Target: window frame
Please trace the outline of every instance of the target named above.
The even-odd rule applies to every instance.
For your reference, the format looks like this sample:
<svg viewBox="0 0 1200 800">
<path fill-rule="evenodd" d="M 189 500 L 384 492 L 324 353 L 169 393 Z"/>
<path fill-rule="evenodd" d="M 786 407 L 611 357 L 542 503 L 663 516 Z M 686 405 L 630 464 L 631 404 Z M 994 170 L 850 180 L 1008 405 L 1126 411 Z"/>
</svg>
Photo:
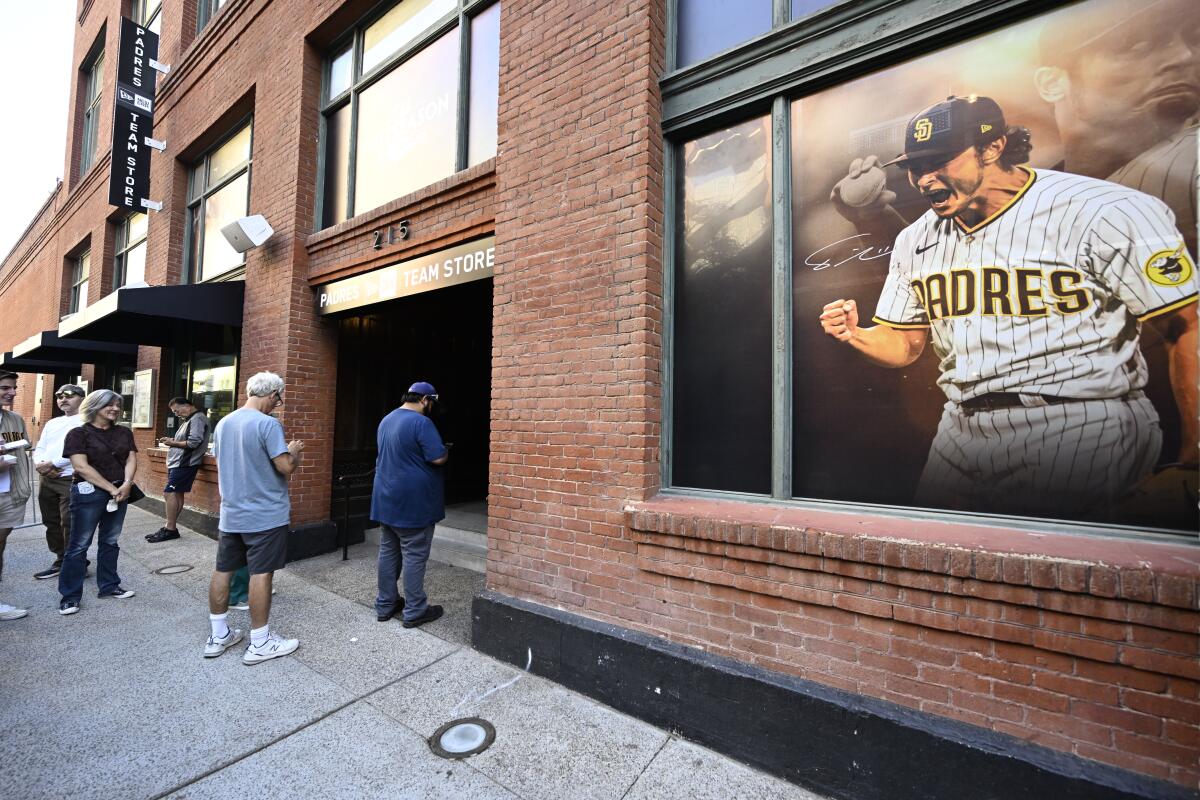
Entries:
<svg viewBox="0 0 1200 800">
<path fill-rule="evenodd" d="M 78 165 L 78 176 L 82 179 L 96 162 L 96 152 L 99 136 L 99 119 L 101 107 L 105 53 L 102 43 L 85 61 L 85 65 L 81 71 L 84 73 L 84 103 L 82 123 L 82 133 Z"/>
<path fill-rule="evenodd" d="M 184 236 L 184 262 L 181 283 L 219 282 L 244 277 L 246 258 L 243 252 L 240 264 L 210 278 L 201 280 L 203 269 L 203 245 L 205 234 L 204 211 L 210 198 L 231 183 L 243 176 L 247 176 L 246 198 L 248 207 L 253 185 L 252 168 L 255 136 L 253 114 L 248 114 L 231 127 L 230 131 L 209 147 L 199 159 L 188 166 L 187 191 Z M 208 185 L 208 177 L 212 155 L 243 131 L 248 125 L 250 132 L 249 157 L 214 184 Z M 193 251 L 198 237 L 200 249 L 196 251 L 197 258 L 193 259 Z M 202 186 L 198 192 L 196 183 L 198 175 L 202 176 Z"/>
<path fill-rule="evenodd" d="M 133 0 L 133 6 L 131 16 L 139 25 L 158 34 L 161 30 L 154 30 L 153 26 L 158 23 L 161 29 L 163 0 Z M 151 13 L 147 14 L 152 3 L 156 3 Z M 205 0 L 201 0 L 202 5 Z"/>
<path fill-rule="evenodd" d="M 78 313 L 87 308 L 88 302 L 87 294 L 89 286 L 91 261 L 90 256 L 90 247 L 71 258 L 71 266 L 70 283 L 68 299 L 68 316 Z"/>
<path fill-rule="evenodd" d="M 915 520 L 1000 525 L 1006 529 L 1182 543 L 1189 540 L 1185 534 L 1155 530 L 1134 532 L 1125 525 L 1051 519 L 999 518 L 994 515 L 793 496 L 793 375 L 791 102 L 915 57 L 938 52 L 975 37 L 1070 4 L 1075 0 L 974 0 L 955 10 L 937 9 L 937 0 L 844 0 L 791 21 L 789 0 L 776 0 L 772 31 L 680 69 L 675 64 L 679 0 L 667 0 L 667 70 L 661 78 L 663 153 L 663 338 L 660 446 L 660 484 L 663 494 L 900 517 Z M 676 238 L 683 213 L 679 201 L 682 147 L 688 141 L 758 115 L 770 114 L 773 195 L 772 290 L 772 360 L 771 493 L 764 494 L 673 485 L 676 268 L 680 254 Z M 883 15 L 897 21 L 887 37 L 867 35 L 880 26 Z"/>
<path fill-rule="evenodd" d="M 197 7 L 197 25 L 196 32 L 198 36 L 208 25 L 231 0 L 198 0 Z"/>
<path fill-rule="evenodd" d="M 502 0 L 457 0 L 457 10 L 448 13 L 435 24 L 373 67 L 369 72 L 362 72 L 365 31 L 404 0 L 384 3 L 359 20 L 327 48 L 322 67 L 319 113 L 318 153 L 314 216 L 314 230 L 323 230 L 339 223 L 324 224 L 325 208 L 325 177 L 328 145 L 328 119 L 349 104 L 350 110 L 346 189 L 346 221 L 360 213 L 353 208 L 356 186 L 355 173 L 357 163 L 359 100 L 360 95 L 439 39 L 457 28 L 459 39 L 459 58 L 455 129 L 456 149 L 454 175 L 468 167 L 471 48 L 471 30 L 474 19 Z M 351 78 L 349 86 L 335 96 L 329 96 L 333 64 L 337 56 L 346 51 L 348 45 L 351 53 Z"/>
<path fill-rule="evenodd" d="M 117 224 L 115 243 L 113 278 L 113 291 L 126 285 L 127 271 L 127 257 L 129 252 L 144 244 L 148 245 L 148 233 L 149 221 L 148 212 L 132 212 L 121 219 Z M 146 231 L 136 239 L 131 241 L 129 237 L 130 224 L 134 216 L 140 214 L 147 217 Z"/>
</svg>

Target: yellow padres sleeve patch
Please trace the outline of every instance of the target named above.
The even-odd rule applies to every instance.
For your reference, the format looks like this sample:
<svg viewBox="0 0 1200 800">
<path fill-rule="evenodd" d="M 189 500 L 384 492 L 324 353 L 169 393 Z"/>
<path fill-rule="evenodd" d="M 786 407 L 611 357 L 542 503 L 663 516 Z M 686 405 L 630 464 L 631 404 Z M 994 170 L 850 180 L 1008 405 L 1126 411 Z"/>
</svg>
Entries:
<svg viewBox="0 0 1200 800">
<path fill-rule="evenodd" d="M 1153 283 L 1163 286 L 1178 286 L 1189 282 L 1195 273 L 1195 268 L 1183 244 L 1172 250 L 1163 250 L 1153 253 L 1145 263 L 1143 269 L 1145 274 Z"/>
</svg>

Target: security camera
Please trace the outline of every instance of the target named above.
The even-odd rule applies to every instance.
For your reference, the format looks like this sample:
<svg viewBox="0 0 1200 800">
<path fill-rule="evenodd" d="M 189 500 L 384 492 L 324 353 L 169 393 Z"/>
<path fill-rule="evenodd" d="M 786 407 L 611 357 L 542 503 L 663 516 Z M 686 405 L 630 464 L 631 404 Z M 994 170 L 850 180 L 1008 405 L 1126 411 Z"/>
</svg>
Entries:
<svg viewBox="0 0 1200 800">
<path fill-rule="evenodd" d="M 274 232 L 272 228 L 262 215 L 254 215 L 241 218 L 221 228 L 221 232 L 228 242 L 238 253 L 242 253 L 267 241 Z"/>
</svg>

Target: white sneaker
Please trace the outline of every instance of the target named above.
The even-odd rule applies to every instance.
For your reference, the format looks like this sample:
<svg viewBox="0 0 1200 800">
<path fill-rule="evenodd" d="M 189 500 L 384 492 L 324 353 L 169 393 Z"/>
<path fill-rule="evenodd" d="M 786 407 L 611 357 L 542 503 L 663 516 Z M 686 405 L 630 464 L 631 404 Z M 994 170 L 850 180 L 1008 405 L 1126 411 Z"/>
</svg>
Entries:
<svg viewBox="0 0 1200 800">
<path fill-rule="evenodd" d="M 272 632 L 266 642 L 259 646 L 251 644 L 246 648 L 243 658 L 244 665 L 253 665 L 271 659 L 291 654 L 299 647 L 298 639 L 285 639 Z"/>
<path fill-rule="evenodd" d="M 241 603 L 233 604 L 229 606 L 229 609 L 234 610 L 245 611 L 249 611 L 249 606 L 248 602 L 243 602 Z"/>
<path fill-rule="evenodd" d="M 23 618 L 28 615 L 28 610 L 1 603 L 0 604 L 0 620 L 14 620 Z"/>
<path fill-rule="evenodd" d="M 226 636 L 219 639 L 211 635 L 207 638 L 203 657 L 210 658 L 218 657 L 228 649 L 242 640 L 244 635 L 242 629 L 228 629 Z"/>
</svg>

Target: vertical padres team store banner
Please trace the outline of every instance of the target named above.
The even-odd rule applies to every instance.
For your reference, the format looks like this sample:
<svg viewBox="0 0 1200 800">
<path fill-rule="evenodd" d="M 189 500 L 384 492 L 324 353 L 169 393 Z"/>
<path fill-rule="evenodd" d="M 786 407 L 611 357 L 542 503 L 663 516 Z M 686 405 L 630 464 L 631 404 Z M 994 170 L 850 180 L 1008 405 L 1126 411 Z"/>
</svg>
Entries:
<svg viewBox="0 0 1200 800">
<path fill-rule="evenodd" d="M 152 134 L 156 73 L 149 61 L 157 58 L 159 36 L 122 16 L 118 51 L 109 193 L 109 204 L 141 212 L 146 210 L 141 201 L 149 199 L 151 149 L 144 140 Z"/>
<path fill-rule="evenodd" d="M 1196 532 L 1196 366 L 1197 121 L 1200 117 L 1200 4 L 1187 0 L 1088 0 L 792 102 L 793 363 L 793 495 L 799 497 Z M 710 337 L 717 362 L 747 342 L 769 342 L 771 209 L 770 118 L 758 118 L 688 143 L 683 147 L 681 292 L 708 293 L 715 314 L 680 322 L 676 340 L 737 332 L 738 346 Z M 764 492 L 763 476 L 748 468 L 724 477 L 689 465 L 719 462 L 720 453 L 700 453 L 686 413 L 675 429 L 675 468 L 676 484 Z M 884 327 L 894 349 L 865 353 L 835 335 Z M 747 404 L 770 385 L 740 381 Z"/>
</svg>

